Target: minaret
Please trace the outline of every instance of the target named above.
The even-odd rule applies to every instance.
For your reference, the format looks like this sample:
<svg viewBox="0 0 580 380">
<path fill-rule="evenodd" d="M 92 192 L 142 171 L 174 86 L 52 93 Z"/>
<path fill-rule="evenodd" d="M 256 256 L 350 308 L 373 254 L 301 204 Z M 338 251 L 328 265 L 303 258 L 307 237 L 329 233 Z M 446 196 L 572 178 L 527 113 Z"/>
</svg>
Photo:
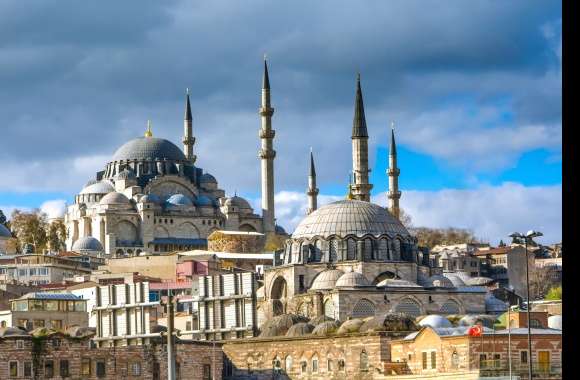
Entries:
<svg viewBox="0 0 580 380">
<path fill-rule="evenodd" d="M 360 73 L 357 76 L 357 82 L 355 102 L 355 108 L 352 133 L 352 144 L 353 166 L 354 180 L 352 186 L 352 196 L 355 199 L 370 202 L 370 191 L 373 186 L 369 182 L 369 174 L 370 170 L 368 166 L 368 135 L 366 123 L 362 93 L 360 83 Z"/>
<path fill-rule="evenodd" d="M 391 125 L 391 140 L 389 156 L 389 167 L 387 171 L 389 178 L 389 189 L 388 193 L 389 205 L 389 209 L 390 213 L 398 219 L 400 215 L 399 202 L 401 195 L 398 186 L 398 178 L 401 170 L 397 166 L 397 155 L 395 139 L 394 132 L 394 122 Z"/>
<path fill-rule="evenodd" d="M 314 162 L 312 150 L 311 149 L 310 156 L 310 170 L 308 178 L 308 184 L 309 186 L 307 191 L 308 201 L 309 206 L 308 207 L 307 214 L 311 213 L 317 209 L 317 196 L 319 192 L 316 182 L 316 175 Z"/>
<path fill-rule="evenodd" d="M 261 148 L 259 151 L 258 156 L 261 160 L 262 188 L 262 206 L 263 228 L 263 233 L 270 233 L 275 232 L 274 192 L 274 160 L 276 153 L 273 149 L 273 141 L 275 133 L 271 125 L 271 120 L 274 110 L 270 105 L 270 87 L 267 62 L 264 57 L 264 67 L 261 104 L 259 111 L 261 118 L 261 128 L 259 132 L 259 136 L 261 140 Z"/>
<path fill-rule="evenodd" d="M 193 137 L 192 128 L 192 117 L 190 101 L 189 92 L 189 88 L 186 91 L 186 105 L 184 121 L 184 128 L 183 147 L 184 153 L 188 161 L 189 161 L 193 164 L 196 160 L 196 155 L 193 154 L 193 148 L 195 141 L 195 137 Z"/>
</svg>

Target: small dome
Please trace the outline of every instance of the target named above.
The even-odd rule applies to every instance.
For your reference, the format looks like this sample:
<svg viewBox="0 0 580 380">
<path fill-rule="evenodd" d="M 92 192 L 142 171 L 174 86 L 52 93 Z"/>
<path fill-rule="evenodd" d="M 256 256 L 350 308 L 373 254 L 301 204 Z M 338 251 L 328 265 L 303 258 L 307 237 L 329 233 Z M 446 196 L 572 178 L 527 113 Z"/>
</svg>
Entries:
<svg viewBox="0 0 580 380">
<path fill-rule="evenodd" d="M 135 173 L 131 170 L 127 169 L 125 169 L 119 173 L 114 177 L 119 180 L 135 179 L 136 177 Z"/>
<path fill-rule="evenodd" d="M 100 202 L 101 205 L 108 205 L 121 204 L 126 205 L 130 204 L 130 201 L 124 194 L 116 192 L 110 192 L 101 199 Z"/>
<path fill-rule="evenodd" d="M 327 336 L 335 333 L 339 327 L 340 323 L 336 321 L 325 321 L 327 322 L 323 322 L 316 326 L 312 332 L 312 335 L 317 336 Z"/>
<path fill-rule="evenodd" d="M 353 333 L 359 332 L 360 329 L 364 323 L 364 320 L 359 318 L 355 318 L 346 321 L 341 325 L 337 331 L 338 336 L 339 335 Z"/>
<path fill-rule="evenodd" d="M 100 241 L 93 237 L 82 237 L 75 241 L 72 247 L 72 251 L 78 252 L 91 251 L 97 251 L 101 252 L 104 251 L 103 247 Z"/>
<path fill-rule="evenodd" d="M 321 323 L 329 321 L 336 321 L 336 320 L 332 318 L 325 315 L 321 315 L 313 318 L 308 322 L 314 326 L 316 326 Z"/>
<path fill-rule="evenodd" d="M 111 161 L 132 160 L 140 160 L 161 159 L 165 158 L 169 160 L 180 161 L 184 161 L 187 159 L 181 149 L 171 142 L 165 139 L 150 137 L 140 137 L 127 142 L 116 151 Z"/>
<path fill-rule="evenodd" d="M 447 277 L 440 275 L 433 275 L 426 280 L 425 286 L 428 287 L 451 288 L 455 287 L 454 286 L 453 283 Z"/>
<path fill-rule="evenodd" d="M 406 288 L 422 288 L 421 286 L 413 282 L 405 280 L 399 279 L 391 279 L 387 278 L 387 279 L 381 281 L 375 286 L 378 287 L 385 287 Z"/>
<path fill-rule="evenodd" d="M 149 193 L 151 194 L 147 194 L 140 198 L 140 202 L 142 203 L 146 203 L 161 204 L 161 200 L 157 195 L 153 194 Z"/>
<path fill-rule="evenodd" d="M 394 217 L 384 208 L 378 205 L 368 202 L 356 200 L 341 200 L 321 207 L 304 218 L 296 228 L 291 238 L 311 238 L 315 236 L 327 237 L 334 236 L 345 237 L 348 235 L 353 235 L 361 237 L 368 234 L 376 236 L 387 234 L 392 236 L 399 235 L 407 237 L 412 237 L 399 220 Z"/>
<path fill-rule="evenodd" d="M 360 332 L 395 331 L 412 331 L 419 330 L 413 318 L 403 313 L 387 313 L 368 318 L 360 328 Z"/>
<path fill-rule="evenodd" d="M 19 336 L 28 336 L 29 334 L 24 330 L 17 327 L 2 327 L 4 328 L 0 328 L 0 337 Z"/>
<path fill-rule="evenodd" d="M 433 328 L 444 328 L 453 327 L 451 322 L 446 318 L 440 315 L 429 315 L 424 318 L 418 323 L 421 327 L 429 326 Z"/>
<path fill-rule="evenodd" d="M 552 329 L 555 329 L 562 330 L 562 315 L 554 315 L 549 317 L 548 318 L 548 327 Z"/>
<path fill-rule="evenodd" d="M 482 314 L 483 315 L 468 314 L 461 318 L 458 322 L 458 326 L 472 326 L 480 322 L 486 327 L 492 328 L 496 320 L 496 317 L 488 315 Z"/>
<path fill-rule="evenodd" d="M 485 297 L 485 308 L 487 313 L 491 313 L 495 314 L 498 313 L 502 313 L 507 310 L 508 306 L 507 304 L 494 296 L 490 293 L 488 293 Z"/>
<path fill-rule="evenodd" d="M 279 225 L 275 225 L 275 233 L 279 235 L 287 235 L 287 233 L 283 227 Z"/>
<path fill-rule="evenodd" d="M 188 197 L 182 194 L 175 194 L 173 195 L 167 199 L 166 203 L 171 206 L 193 206 L 193 204 L 192 200 Z"/>
<path fill-rule="evenodd" d="M 198 196 L 195 202 L 195 205 L 199 207 L 213 207 L 215 203 L 211 198 L 206 195 L 201 195 L 199 196 Z"/>
<path fill-rule="evenodd" d="M 341 271 L 336 269 L 328 269 L 318 274 L 314 280 L 310 289 L 313 290 L 330 290 L 334 288 L 338 279 L 345 273 Z"/>
<path fill-rule="evenodd" d="M 104 180 L 105 181 L 101 181 L 93 183 L 83 188 L 79 194 L 107 194 L 115 191 L 115 189 L 112 184 L 108 181 Z"/>
<path fill-rule="evenodd" d="M 308 335 L 314 330 L 314 326 L 308 323 L 302 322 L 293 325 L 289 328 L 287 333 L 286 334 L 287 337 L 296 337 L 301 336 Z"/>
<path fill-rule="evenodd" d="M 471 286 L 484 286 L 489 284 L 493 282 L 494 280 L 490 278 L 486 277 L 474 277 L 465 281 L 466 285 Z"/>
<path fill-rule="evenodd" d="M 466 285 L 465 281 L 456 273 L 453 272 L 449 273 L 444 273 L 443 275 L 451 281 L 454 287 L 459 287 L 464 286 Z"/>
<path fill-rule="evenodd" d="M 370 284 L 366 277 L 362 273 L 353 271 L 354 272 L 349 272 L 342 275 L 336 282 L 335 286 L 338 287 L 352 288 L 369 286 Z"/>
<path fill-rule="evenodd" d="M 0 238 L 11 238 L 12 236 L 11 232 L 10 231 L 7 227 L 2 224 L 0 224 Z"/>
<path fill-rule="evenodd" d="M 228 206 L 235 206 L 239 208 L 240 209 L 247 209 L 251 210 L 252 209 L 250 205 L 247 200 L 238 196 L 234 196 L 234 197 L 229 198 L 225 201 L 225 205 Z"/>
<path fill-rule="evenodd" d="M 217 184 L 217 182 L 216 178 L 212 175 L 208 173 L 204 173 L 200 178 L 200 183 L 204 184 L 207 183 Z"/>
<path fill-rule="evenodd" d="M 262 337 L 271 337 L 285 335 L 288 331 L 294 324 L 304 322 L 308 322 L 308 318 L 299 315 L 293 314 L 282 314 L 271 319 L 265 322 L 260 328 L 261 332 L 259 336 Z"/>
</svg>

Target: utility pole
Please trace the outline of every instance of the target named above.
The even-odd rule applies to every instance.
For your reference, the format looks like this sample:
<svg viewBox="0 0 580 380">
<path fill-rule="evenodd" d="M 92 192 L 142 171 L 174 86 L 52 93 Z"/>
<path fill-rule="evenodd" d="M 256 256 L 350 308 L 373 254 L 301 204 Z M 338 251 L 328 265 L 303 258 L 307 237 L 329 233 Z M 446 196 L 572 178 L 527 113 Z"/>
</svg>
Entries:
<svg viewBox="0 0 580 380">
<path fill-rule="evenodd" d="M 170 290 L 168 290 L 167 303 L 166 302 L 167 322 L 167 360 L 168 380 L 176 380 L 175 367 L 174 346 L 173 342 L 174 324 L 174 310 L 173 297 Z"/>
</svg>

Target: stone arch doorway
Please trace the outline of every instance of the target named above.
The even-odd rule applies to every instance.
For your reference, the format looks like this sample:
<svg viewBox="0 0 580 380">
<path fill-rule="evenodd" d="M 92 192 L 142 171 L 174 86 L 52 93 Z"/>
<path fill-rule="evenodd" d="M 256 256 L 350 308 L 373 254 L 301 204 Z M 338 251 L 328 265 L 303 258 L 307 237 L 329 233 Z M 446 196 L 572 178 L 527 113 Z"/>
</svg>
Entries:
<svg viewBox="0 0 580 380">
<path fill-rule="evenodd" d="M 270 297 L 272 303 L 272 307 L 273 315 L 279 315 L 285 313 L 286 309 L 287 289 L 287 283 L 283 276 L 278 276 L 274 281 L 271 288 Z"/>
</svg>

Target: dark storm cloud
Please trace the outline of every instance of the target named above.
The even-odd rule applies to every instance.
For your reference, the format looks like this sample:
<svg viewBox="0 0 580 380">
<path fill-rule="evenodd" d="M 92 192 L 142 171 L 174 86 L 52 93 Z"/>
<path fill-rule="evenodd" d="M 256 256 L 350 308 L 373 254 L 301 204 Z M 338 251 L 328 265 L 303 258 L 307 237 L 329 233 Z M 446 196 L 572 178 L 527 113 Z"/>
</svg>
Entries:
<svg viewBox="0 0 580 380">
<path fill-rule="evenodd" d="M 16 172 L 24 166 L 50 160 L 48 176 L 67 176 L 60 168 L 76 158 L 108 156 L 124 141 L 143 132 L 146 118 L 153 120 L 155 134 L 180 142 L 184 87 L 191 87 L 199 163 L 214 172 L 228 190 L 256 191 L 259 171 L 256 157 L 261 56 L 266 51 L 270 57 L 275 117 L 278 187 L 302 187 L 308 149 L 312 145 L 317 152 L 321 181 L 344 181 L 350 165 L 350 136 L 355 72 L 361 70 L 372 145 L 386 140 L 386 127 L 392 118 L 409 128 L 401 133 L 402 141 L 419 150 L 451 160 L 440 147 L 460 124 L 464 129 L 465 140 L 485 133 L 486 113 L 473 120 L 446 109 L 449 98 L 460 98 L 454 109 L 467 97 L 483 108 L 495 107 L 498 98 L 507 98 L 514 122 L 498 132 L 539 124 L 558 129 L 561 117 L 561 73 L 552 46 L 558 43 L 558 28 L 548 37 L 544 28 L 562 17 L 559 5 L 553 2 L 515 1 L 511 2 L 463 1 L 450 2 L 406 1 L 336 2 L 332 1 L 280 3 L 254 2 L 125 1 L 88 3 L 75 1 L 12 1 L 0 3 L 0 111 L 2 118 L 0 156 Z M 514 153 L 505 157 L 509 161 L 524 151 L 548 143 L 551 149 L 559 144 L 558 139 L 546 142 L 541 132 L 536 140 L 520 146 L 508 146 Z M 439 133 L 429 133 L 429 146 L 413 137 L 436 112 Z M 32 178 L 10 186 L 25 189 L 36 186 Z M 226 160 L 213 160 L 213 153 L 222 151 Z M 59 186 L 56 179 L 46 186 Z M 79 186 L 88 178 L 77 178 Z M 76 181 L 61 181 L 68 186 Z M 240 169 L 233 171 L 230 162 Z"/>
</svg>

